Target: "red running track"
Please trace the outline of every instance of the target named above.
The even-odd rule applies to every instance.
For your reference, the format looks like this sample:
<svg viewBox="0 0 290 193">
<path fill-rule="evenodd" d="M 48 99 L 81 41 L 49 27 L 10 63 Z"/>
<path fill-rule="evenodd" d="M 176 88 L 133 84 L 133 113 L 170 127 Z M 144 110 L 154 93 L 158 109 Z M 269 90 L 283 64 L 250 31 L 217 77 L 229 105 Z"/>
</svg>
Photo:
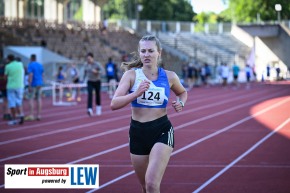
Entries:
<svg viewBox="0 0 290 193">
<path fill-rule="evenodd" d="M 182 113 L 175 113 L 170 106 L 168 112 L 175 129 L 175 147 L 161 185 L 161 193 L 190 193 L 194 192 L 211 193 L 290 193 L 290 82 L 284 82 L 278 84 L 253 84 L 250 89 L 246 89 L 244 85 L 235 90 L 231 88 L 225 89 L 219 87 L 203 88 L 195 88 L 189 92 L 189 99 Z M 75 106 L 65 107 L 52 107 L 50 99 L 45 99 L 42 121 L 26 122 L 20 126 L 7 126 L 6 122 L 0 121 L 0 151 L 1 173 L 4 174 L 4 164 L 100 164 L 100 188 L 93 190 L 69 189 L 65 190 L 49 189 L 44 190 L 28 189 L 4 189 L 4 175 L 0 175 L 0 192 L 34 193 L 43 192 L 51 193 L 60 192 L 140 193 L 141 191 L 139 185 L 131 166 L 128 145 L 128 127 L 130 119 L 130 107 L 115 111 L 111 111 L 109 107 L 110 100 L 106 93 L 102 93 L 103 109 L 102 116 L 87 117 L 86 110 L 85 95 L 82 102 Z"/>
</svg>

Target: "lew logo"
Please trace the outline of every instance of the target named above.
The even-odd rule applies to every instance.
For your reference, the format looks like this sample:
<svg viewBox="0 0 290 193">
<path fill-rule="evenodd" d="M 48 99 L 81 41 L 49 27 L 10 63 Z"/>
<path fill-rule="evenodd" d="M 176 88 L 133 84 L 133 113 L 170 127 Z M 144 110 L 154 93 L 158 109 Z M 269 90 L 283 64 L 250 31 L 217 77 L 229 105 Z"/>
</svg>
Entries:
<svg viewBox="0 0 290 193">
<path fill-rule="evenodd" d="M 36 165 L 23 165 L 5 164 L 5 188 L 7 189 L 11 188 L 16 189 L 30 188 L 31 189 L 35 188 L 40 189 L 57 189 L 61 188 L 65 189 L 74 188 L 80 189 L 81 188 L 92 188 L 94 189 L 99 188 L 99 164 L 85 164 L 67 165 L 65 164 L 61 165 L 57 164 L 53 164 L 47 165 L 48 164 Z"/>
<path fill-rule="evenodd" d="M 98 171 L 98 167 L 71 167 L 71 185 L 96 185 L 97 183 Z"/>
</svg>

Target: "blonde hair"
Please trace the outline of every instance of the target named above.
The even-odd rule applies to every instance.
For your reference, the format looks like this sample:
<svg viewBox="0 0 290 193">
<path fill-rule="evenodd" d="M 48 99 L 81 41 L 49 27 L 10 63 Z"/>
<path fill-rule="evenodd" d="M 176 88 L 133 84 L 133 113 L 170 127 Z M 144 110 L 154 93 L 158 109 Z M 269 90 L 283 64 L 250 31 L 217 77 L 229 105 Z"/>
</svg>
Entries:
<svg viewBox="0 0 290 193">
<path fill-rule="evenodd" d="M 141 61 L 139 54 L 136 52 L 132 52 L 134 53 L 130 53 L 134 56 L 133 57 L 132 61 L 126 62 L 122 62 L 121 67 L 122 69 L 126 71 L 131 69 L 134 68 L 140 68 L 144 65 L 143 64 Z M 159 40 L 156 36 L 152 35 L 144 35 L 140 40 L 138 46 L 138 53 L 140 50 L 140 42 L 143 41 L 155 41 L 157 48 L 158 52 L 161 52 L 162 49 L 161 44 Z"/>
</svg>

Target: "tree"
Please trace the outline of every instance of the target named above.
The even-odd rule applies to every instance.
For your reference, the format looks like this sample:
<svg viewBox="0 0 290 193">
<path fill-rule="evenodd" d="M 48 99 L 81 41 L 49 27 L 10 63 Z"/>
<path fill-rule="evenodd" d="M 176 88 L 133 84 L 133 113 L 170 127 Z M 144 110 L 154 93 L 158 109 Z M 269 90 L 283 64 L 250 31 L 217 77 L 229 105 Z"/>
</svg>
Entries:
<svg viewBox="0 0 290 193">
<path fill-rule="evenodd" d="M 140 19 L 145 20 L 173 20 L 173 8 L 170 3 L 170 0 L 162 0 L 146 1 L 144 0 L 142 4 L 143 5 L 143 9 L 140 14 Z"/>
<path fill-rule="evenodd" d="M 225 15 L 224 13 L 225 13 L 229 14 L 232 21 L 237 22 L 252 22 L 257 21 L 257 14 L 259 14 L 261 19 L 262 20 L 267 21 L 272 20 L 276 20 L 277 18 L 277 13 L 275 9 L 275 4 L 281 4 L 282 8 L 281 15 L 281 19 L 289 20 L 290 16 L 290 5 L 289 0 L 254 0 L 256 1 L 250 0 L 224 0 L 229 3 L 229 7 L 222 15 L 226 16 Z"/>
<path fill-rule="evenodd" d="M 113 19 L 127 19 L 128 17 L 127 13 L 126 12 L 126 6 L 128 2 L 125 0 L 115 0 L 111 1 L 111 0 L 106 3 L 108 4 L 105 4 L 102 11 L 103 17 Z"/>
<path fill-rule="evenodd" d="M 192 21 L 194 16 L 196 15 L 193 11 L 193 9 L 191 5 L 188 1 L 182 0 L 183 1 L 177 0 L 171 0 L 173 7 L 173 17 L 175 21 Z"/>
<path fill-rule="evenodd" d="M 139 14 L 139 18 L 142 20 L 147 20 L 180 21 L 192 21 L 195 14 L 193 11 L 192 7 L 188 0 L 156 0 L 152 1 L 144 0 L 112 0 L 107 3 L 103 8 L 103 15 L 110 18 L 119 19 L 136 19 L 136 3 L 137 3 L 143 6 L 142 10 Z"/>
</svg>

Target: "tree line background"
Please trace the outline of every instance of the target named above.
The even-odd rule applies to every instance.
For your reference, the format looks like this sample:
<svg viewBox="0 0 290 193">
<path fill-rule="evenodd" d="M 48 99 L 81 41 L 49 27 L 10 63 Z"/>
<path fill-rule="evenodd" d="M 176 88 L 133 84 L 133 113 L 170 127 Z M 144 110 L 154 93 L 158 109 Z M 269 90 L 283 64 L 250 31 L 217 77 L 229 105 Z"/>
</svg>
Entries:
<svg viewBox="0 0 290 193">
<path fill-rule="evenodd" d="M 282 8 L 281 13 L 280 11 L 281 20 L 290 20 L 290 0 L 223 0 L 224 3 L 228 5 L 228 8 L 222 12 L 218 14 L 211 12 L 203 12 L 198 14 L 194 12 L 189 0 L 156 0 L 152 1 L 144 0 L 109 0 L 103 9 L 103 17 L 111 19 L 134 19 L 138 18 L 142 20 L 176 21 L 187 21 L 201 23 L 235 22 L 252 22 L 271 21 L 277 20 L 277 12 L 275 9 L 275 4 L 281 4 Z M 142 10 L 138 11 L 138 6 L 142 5 Z"/>
</svg>

